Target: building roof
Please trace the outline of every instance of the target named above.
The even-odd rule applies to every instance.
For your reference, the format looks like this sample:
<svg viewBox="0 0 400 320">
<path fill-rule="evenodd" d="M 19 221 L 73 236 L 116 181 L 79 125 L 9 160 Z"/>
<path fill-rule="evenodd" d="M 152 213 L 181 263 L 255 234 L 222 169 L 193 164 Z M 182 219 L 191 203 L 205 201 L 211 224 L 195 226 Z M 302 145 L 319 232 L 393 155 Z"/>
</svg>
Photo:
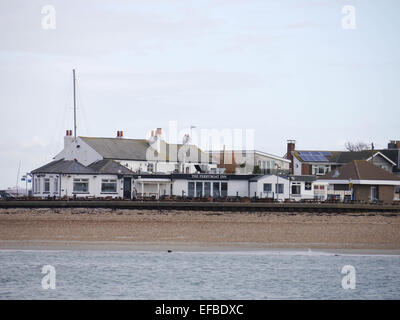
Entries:
<svg viewBox="0 0 400 320">
<path fill-rule="evenodd" d="M 60 160 L 56 160 L 49 163 L 43 166 L 32 171 L 31 173 L 48 173 L 69 174 L 90 174 L 94 172 L 80 163 L 76 160 L 66 160 L 62 159 Z"/>
<path fill-rule="evenodd" d="M 103 158 L 108 159 L 138 160 L 146 160 L 146 153 L 150 146 L 147 140 L 141 139 L 110 138 L 86 137 L 80 137 L 83 141 L 100 154 Z"/>
<path fill-rule="evenodd" d="M 170 144 L 160 139 L 160 152 L 158 153 L 155 148 L 152 147 L 149 140 L 141 139 L 111 138 L 85 137 L 79 137 L 105 159 L 130 160 L 137 160 L 141 161 L 154 160 L 159 160 L 178 162 L 178 155 L 180 150 L 185 153 L 185 162 L 209 162 L 209 156 L 204 153 L 195 145 L 184 144 Z"/>
<path fill-rule="evenodd" d="M 296 150 L 292 152 L 292 155 L 302 162 L 314 162 L 319 163 L 323 161 L 312 161 L 304 157 L 303 154 L 306 154 L 321 153 L 322 155 L 326 160 L 325 162 L 337 163 L 340 155 L 343 151 L 328 151 L 308 150 Z"/>
<path fill-rule="evenodd" d="M 373 150 L 351 151 L 320 151 L 300 150 L 296 150 L 292 153 L 300 162 L 323 163 L 332 163 L 345 164 L 355 160 L 368 160 L 372 157 L 378 156 L 378 155 L 393 165 L 397 163 L 380 150 Z M 319 154 L 321 156 L 312 156 Z"/>
<path fill-rule="evenodd" d="M 66 160 L 62 159 L 53 161 L 39 168 L 32 171 L 31 173 L 43 173 L 66 174 L 125 174 L 123 175 L 135 174 L 130 170 L 116 162 L 112 160 L 108 159 L 102 160 L 95 162 L 88 166 L 85 166 L 76 160 Z"/>
<path fill-rule="evenodd" d="M 250 182 L 257 182 L 257 181 L 262 179 L 265 178 L 272 176 L 276 176 L 277 175 L 273 175 L 269 174 L 270 175 L 259 175 L 249 179 Z M 288 177 L 287 176 L 283 176 L 279 175 L 279 179 L 284 179 L 288 180 Z"/>
<path fill-rule="evenodd" d="M 376 166 L 365 160 L 355 160 L 337 169 L 333 170 L 325 175 L 318 177 L 318 180 L 375 180 L 396 181 L 400 181 L 400 177 L 393 174 L 383 169 Z"/>
<path fill-rule="evenodd" d="M 301 181 L 310 182 L 315 181 L 317 177 L 314 175 L 291 175 L 289 177 L 291 181 Z"/>
<path fill-rule="evenodd" d="M 134 172 L 123 166 L 117 162 L 111 159 L 103 159 L 105 160 L 100 160 L 93 163 L 88 166 L 88 168 L 92 170 L 93 172 L 101 174 L 123 174 L 125 175 L 134 174 Z"/>
</svg>

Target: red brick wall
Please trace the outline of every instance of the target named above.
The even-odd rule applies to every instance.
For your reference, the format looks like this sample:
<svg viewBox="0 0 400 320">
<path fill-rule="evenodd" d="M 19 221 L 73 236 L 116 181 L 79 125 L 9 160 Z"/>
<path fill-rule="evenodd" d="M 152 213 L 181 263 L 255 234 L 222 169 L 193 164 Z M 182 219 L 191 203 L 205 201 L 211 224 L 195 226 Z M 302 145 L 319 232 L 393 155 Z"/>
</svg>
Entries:
<svg viewBox="0 0 400 320">
<path fill-rule="evenodd" d="M 378 192 L 379 200 L 386 202 L 392 202 L 394 199 L 394 191 L 395 187 L 394 186 L 390 186 L 382 185 L 380 186 L 378 186 Z"/>
<path fill-rule="evenodd" d="M 304 175 L 310 175 L 312 174 L 311 170 L 312 172 L 312 166 L 308 164 L 301 164 L 301 174 Z"/>
<path fill-rule="evenodd" d="M 378 200 L 386 202 L 392 202 L 394 198 L 394 186 L 390 186 L 380 185 L 382 186 L 377 186 L 377 194 Z M 355 200 L 368 201 L 370 201 L 371 193 L 371 186 L 373 185 L 354 185 L 354 192 Z"/>
</svg>

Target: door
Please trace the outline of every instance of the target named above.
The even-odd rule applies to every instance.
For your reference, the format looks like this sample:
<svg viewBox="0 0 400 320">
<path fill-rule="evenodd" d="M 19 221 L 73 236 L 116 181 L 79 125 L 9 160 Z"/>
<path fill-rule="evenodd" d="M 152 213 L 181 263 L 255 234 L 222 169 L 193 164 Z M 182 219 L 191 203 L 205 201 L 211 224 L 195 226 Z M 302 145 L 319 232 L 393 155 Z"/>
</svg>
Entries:
<svg viewBox="0 0 400 320">
<path fill-rule="evenodd" d="M 124 177 L 123 190 L 123 197 L 126 199 L 131 199 L 131 186 L 132 188 L 131 178 L 129 177 Z"/>
<path fill-rule="evenodd" d="M 371 189 L 371 201 L 376 201 L 377 199 L 377 188 L 374 186 L 372 186 Z"/>
</svg>

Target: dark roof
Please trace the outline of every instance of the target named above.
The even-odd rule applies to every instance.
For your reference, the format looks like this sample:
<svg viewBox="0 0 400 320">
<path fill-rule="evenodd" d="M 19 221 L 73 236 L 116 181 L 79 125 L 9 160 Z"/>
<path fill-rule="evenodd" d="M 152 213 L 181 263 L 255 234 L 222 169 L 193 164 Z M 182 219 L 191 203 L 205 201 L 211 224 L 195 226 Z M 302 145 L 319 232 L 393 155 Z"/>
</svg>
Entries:
<svg viewBox="0 0 400 320">
<path fill-rule="evenodd" d="M 190 150 L 188 156 L 185 156 L 187 162 L 200 162 L 204 159 L 203 163 L 208 163 L 210 159 L 208 155 L 202 152 L 199 148 L 194 145 L 170 144 L 162 140 L 160 142 L 160 153 L 157 153 L 155 148 L 152 147 L 149 140 L 141 139 L 109 138 L 87 137 L 79 137 L 105 159 L 130 160 L 140 160 L 144 161 L 149 160 L 162 160 L 177 161 L 179 150 L 184 147 L 182 151 L 188 149 Z"/>
<path fill-rule="evenodd" d="M 53 161 L 39 168 L 32 171 L 31 173 L 38 173 L 79 174 L 122 174 L 126 175 L 133 174 L 133 172 L 115 161 L 108 159 L 102 160 L 95 162 L 88 166 L 84 166 L 84 165 L 75 160 L 66 160 L 62 159 Z"/>
<path fill-rule="evenodd" d="M 333 170 L 325 175 L 318 177 L 318 180 L 375 180 L 383 180 L 400 181 L 400 177 L 397 176 L 383 169 L 376 166 L 365 160 L 355 160 L 337 169 Z"/>
<path fill-rule="evenodd" d="M 339 155 L 343 152 L 339 151 L 328 151 L 310 150 L 296 150 L 292 152 L 292 155 L 302 162 L 312 162 L 310 161 L 306 161 L 301 158 L 300 153 L 303 152 L 319 152 L 330 153 L 329 155 L 325 154 L 324 156 L 328 161 L 329 162 L 334 162 L 334 163 L 338 162 Z"/>
<path fill-rule="evenodd" d="M 117 162 L 113 160 L 109 159 L 103 159 L 105 160 L 100 160 L 93 163 L 88 166 L 88 168 L 92 170 L 94 172 L 101 174 L 122 174 L 126 175 L 130 174 L 134 174 L 134 172 L 123 166 Z"/>
<path fill-rule="evenodd" d="M 366 160 L 368 159 L 378 152 L 379 151 L 373 150 L 364 150 L 362 151 L 351 151 L 341 152 L 338 158 L 337 162 L 342 163 L 348 163 L 355 160 Z"/>
<path fill-rule="evenodd" d="M 147 140 L 141 139 L 108 138 L 86 137 L 80 137 L 81 139 L 101 155 L 104 159 L 114 159 L 137 160 L 145 160 L 147 151 L 150 146 Z"/>
<path fill-rule="evenodd" d="M 291 175 L 290 178 L 291 181 L 304 181 L 308 182 L 310 181 L 314 181 L 316 180 L 316 176 L 314 175 Z"/>
<path fill-rule="evenodd" d="M 400 149 L 382 149 L 384 150 L 379 150 L 379 151 L 395 163 L 398 168 L 400 165 Z"/>
<path fill-rule="evenodd" d="M 398 163 L 390 157 L 386 155 L 386 153 L 381 150 L 373 150 L 351 151 L 320 151 L 300 150 L 296 150 L 292 153 L 299 161 L 306 162 L 314 162 L 314 161 L 307 161 L 303 160 L 300 153 L 303 152 L 326 152 L 331 154 L 324 157 L 329 161 L 326 162 L 334 163 L 345 164 L 355 160 L 366 160 L 370 158 L 374 155 L 380 152 L 381 153 L 392 161 Z M 325 163 L 320 161 L 315 161 L 317 163 Z"/>
<path fill-rule="evenodd" d="M 62 159 L 60 160 L 56 160 L 49 163 L 43 166 L 32 171 L 31 173 L 49 173 L 70 174 L 89 174 L 93 173 L 93 171 L 75 160 L 66 160 Z"/>
</svg>

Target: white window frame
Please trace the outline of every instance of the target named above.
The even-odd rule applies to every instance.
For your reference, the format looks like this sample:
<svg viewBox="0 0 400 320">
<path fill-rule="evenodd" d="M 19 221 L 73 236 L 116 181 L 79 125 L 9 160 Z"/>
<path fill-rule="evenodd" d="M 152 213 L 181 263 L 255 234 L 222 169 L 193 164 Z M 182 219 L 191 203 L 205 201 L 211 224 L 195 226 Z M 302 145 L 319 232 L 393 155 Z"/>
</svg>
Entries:
<svg viewBox="0 0 400 320">
<path fill-rule="evenodd" d="M 77 179 L 73 179 L 73 193 L 76 194 L 88 194 L 89 192 L 89 179 L 87 178 L 75 178 Z M 75 183 L 83 183 L 87 184 L 87 191 L 76 191 L 75 188 Z"/>
<path fill-rule="evenodd" d="M 106 193 L 110 193 L 113 194 L 117 193 L 117 179 L 102 179 L 101 184 L 101 192 L 102 194 Z M 103 191 L 103 184 L 111 184 L 115 185 L 115 190 L 113 191 Z"/>
</svg>

